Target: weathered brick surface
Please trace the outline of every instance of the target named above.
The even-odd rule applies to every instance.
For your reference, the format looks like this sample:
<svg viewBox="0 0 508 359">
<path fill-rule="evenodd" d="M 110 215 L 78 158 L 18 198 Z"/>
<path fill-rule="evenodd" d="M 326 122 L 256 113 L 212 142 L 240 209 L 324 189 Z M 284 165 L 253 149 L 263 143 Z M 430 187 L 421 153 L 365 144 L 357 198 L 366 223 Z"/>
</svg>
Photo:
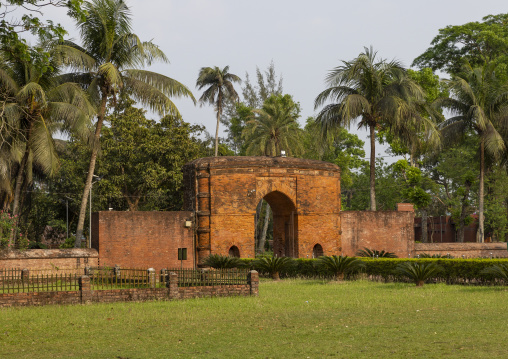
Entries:
<svg viewBox="0 0 508 359">
<path fill-rule="evenodd" d="M 0 251 L 0 269 L 27 269 L 50 270 L 65 269 L 84 270 L 84 266 L 98 266 L 98 260 L 99 256 L 97 250 L 93 249 L 84 249 L 77 248 L 73 249 L 34 249 L 23 251 Z"/>
<path fill-rule="evenodd" d="M 341 213 L 342 229 L 342 253 L 349 256 L 353 256 L 360 249 L 365 248 L 377 250 L 383 250 L 394 253 L 399 257 L 407 257 L 414 254 L 414 231 L 413 227 L 414 219 L 414 213 L 409 211 L 345 211 Z"/>
<path fill-rule="evenodd" d="M 264 199 L 269 203 L 274 215 L 274 249 L 277 254 L 299 257 L 311 256 L 313 246 L 319 242 L 328 254 L 335 254 L 341 246 L 340 229 L 340 170 L 336 165 L 318 161 L 276 157 L 219 157 L 198 159 L 186 165 L 184 171 L 186 189 L 184 196 L 186 210 L 197 212 L 197 254 L 199 262 L 210 253 L 227 254 L 232 245 L 239 247 L 241 257 L 254 257 L 254 219 L 256 207 L 260 200 Z M 294 230 L 294 236 L 289 235 Z"/>
<path fill-rule="evenodd" d="M 426 253 L 432 255 L 437 254 L 442 255 L 446 255 L 448 254 L 456 258 L 460 258 L 463 256 L 467 258 L 490 257 L 491 255 L 495 258 L 508 258 L 507 242 L 499 242 L 497 243 L 415 243 L 415 255 Z"/>
<path fill-rule="evenodd" d="M 193 245 L 194 236 L 193 227 L 185 228 L 185 222 L 193 219 L 193 212 L 121 212 L 109 211 L 93 213 L 93 227 L 95 233 L 92 238 L 92 246 L 98 250 L 101 266 L 111 266 L 118 265 L 125 268 L 147 268 L 152 267 L 158 272 L 163 268 L 179 267 L 188 268 L 194 268 Z M 188 248 L 187 260 L 180 262 L 178 258 L 178 248 Z"/>
</svg>

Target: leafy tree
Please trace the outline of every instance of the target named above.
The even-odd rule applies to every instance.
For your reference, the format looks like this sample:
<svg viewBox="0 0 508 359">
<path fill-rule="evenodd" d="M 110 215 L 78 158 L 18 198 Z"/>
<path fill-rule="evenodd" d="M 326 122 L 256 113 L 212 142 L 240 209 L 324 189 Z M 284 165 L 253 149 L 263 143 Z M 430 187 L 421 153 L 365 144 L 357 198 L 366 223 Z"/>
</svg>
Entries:
<svg viewBox="0 0 508 359">
<path fill-rule="evenodd" d="M 295 103 L 290 95 L 273 95 L 266 100 L 261 109 L 254 110 L 254 116 L 247 123 L 247 125 L 242 134 L 248 144 L 246 151 L 248 155 L 254 155 L 277 156 L 281 154 L 281 150 L 286 150 L 288 155 L 298 156 L 302 152 L 303 148 L 301 141 L 301 130 L 297 121 L 300 114 L 300 107 L 298 103 Z"/>
<path fill-rule="evenodd" d="M 235 154 L 240 155 L 245 155 L 247 145 L 242 135 L 247 123 L 251 118 L 253 110 L 261 108 L 263 104 L 271 95 L 283 95 L 283 81 L 282 76 L 277 77 L 274 64 L 273 61 L 263 73 L 259 68 L 256 68 L 256 81 L 254 84 L 250 82 L 250 78 L 247 72 L 245 76 L 244 86 L 242 88 L 242 94 L 243 100 L 239 102 L 226 101 L 226 104 L 221 122 L 225 125 L 228 136 L 227 140 L 235 150 Z"/>
<path fill-rule="evenodd" d="M 420 115 L 414 105 L 415 101 L 423 100 L 423 91 L 414 81 L 409 78 L 399 62 L 395 60 L 389 61 L 376 59 L 377 53 L 371 49 L 365 48 L 365 52 L 360 54 L 357 58 L 333 69 L 327 77 L 329 88 L 319 94 L 315 101 L 315 107 L 317 108 L 323 105 L 330 99 L 333 103 L 327 105 L 321 110 L 316 119 L 320 123 L 325 133 L 330 129 L 339 126 L 350 128 L 351 122 L 358 121 L 358 128 L 365 127 L 369 129 L 371 150 L 370 159 L 370 210 L 376 210 L 375 176 L 375 151 L 376 131 L 380 128 L 386 128 L 397 136 L 410 138 L 417 131 L 424 125 L 429 125 L 428 121 Z"/>
<path fill-rule="evenodd" d="M 56 24 L 51 20 L 43 21 L 37 16 L 42 14 L 42 10 L 48 6 L 59 7 L 66 7 L 68 10 L 68 15 L 75 19 L 84 17 L 85 13 L 81 7 L 83 0 L 2 0 L 0 3 L 0 47 L 23 61 L 31 64 L 32 68 L 42 72 L 51 71 L 51 55 L 45 47 L 40 45 L 30 46 L 25 39 L 20 36 L 24 33 L 29 33 L 45 40 L 58 38 L 62 41 L 66 31 L 60 24 Z M 23 14 L 20 19 L 9 19 L 8 16 L 23 10 Z"/>
<path fill-rule="evenodd" d="M 104 127 L 102 137 L 102 155 L 97 164 L 97 174 L 102 178 L 97 192 L 102 198 L 102 207 L 109 207 L 105 200 L 114 201 L 117 209 L 127 209 L 131 211 L 142 210 L 181 210 L 183 204 L 181 192 L 183 185 L 183 177 L 182 168 L 184 164 L 195 159 L 203 156 L 205 149 L 203 143 L 198 138 L 204 130 L 201 126 L 191 125 L 174 116 L 167 115 L 158 122 L 146 119 L 144 110 L 134 107 L 134 102 L 127 97 L 121 100 L 113 114 L 106 118 L 108 126 Z"/>
<path fill-rule="evenodd" d="M 217 112 L 217 122 L 215 140 L 215 156 L 218 157 L 218 140 L 220 119 L 221 117 L 225 101 L 237 101 L 239 97 L 233 86 L 233 82 L 241 82 L 241 79 L 236 75 L 229 72 L 229 66 L 227 66 L 222 70 L 218 67 L 204 67 L 200 70 L 196 84 L 199 90 L 206 88 L 199 100 L 201 104 L 208 103 L 214 105 Z"/>
<path fill-rule="evenodd" d="M 38 166 L 45 174 L 54 175 L 58 167 L 58 161 L 54 147 L 53 136 L 57 131 L 72 132 L 84 136 L 88 133 L 87 125 L 93 113 L 93 109 L 84 92 L 76 84 L 67 82 L 62 83 L 57 80 L 60 64 L 58 56 L 51 56 L 51 70 L 41 72 L 30 63 L 1 49 L 4 62 L 0 68 L 0 87 L 4 89 L 2 96 L 3 104 L 2 123 L 10 124 L 11 128 L 9 145 L 20 154 L 14 181 L 15 185 L 13 193 L 12 215 L 18 218 L 19 214 L 22 187 L 24 182 L 28 183 L 32 182 L 32 166 Z M 54 54 L 55 48 L 48 48 L 49 54 Z"/>
<path fill-rule="evenodd" d="M 161 115 L 169 114 L 180 116 L 178 110 L 170 98 L 174 96 L 186 96 L 194 100 L 192 93 L 182 84 L 166 76 L 141 69 L 144 65 L 156 60 L 167 62 L 167 57 L 153 42 L 141 42 L 137 35 L 131 32 L 131 21 L 130 10 L 122 0 L 94 0 L 83 4 L 87 13 L 86 17 L 77 21 L 80 32 L 83 48 L 71 42 L 66 42 L 65 54 L 75 61 L 79 61 L 78 72 L 70 73 L 66 77 L 86 87 L 90 96 L 96 103 L 98 110 L 95 132 L 92 143 L 93 148 L 81 202 L 81 206 L 76 235 L 76 247 L 80 246 L 84 223 L 87 201 L 92 182 L 100 141 L 101 130 L 106 114 L 106 106 L 109 99 L 115 99 L 118 92 L 124 88 L 129 90 L 133 98 Z"/>
<path fill-rule="evenodd" d="M 473 68 L 469 65 L 465 65 L 462 72 L 452 77 L 448 84 L 452 97 L 437 100 L 436 104 L 449 109 L 455 116 L 442 123 L 444 136 L 452 140 L 466 131 L 473 131 L 477 133 L 480 139 L 480 167 L 479 190 L 479 225 L 477 237 L 477 242 L 484 242 L 484 187 L 485 165 L 485 151 L 494 156 L 498 156 L 507 148 L 498 129 L 506 120 L 506 100 L 508 96 L 508 87 L 500 82 L 496 75 L 495 67 L 488 65 L 481 67 Z"/>
<path fill-rule="evenodd" d="M 463 25 L 449 26 L 439 30 L 439 34 L 432 40 L 431 45 L 425 52 L 414 60 L 412 66 L 422 67 L 429 67 L 435 70 L 443 70 L 451 74 L 460 73 L 466 60 L 472 67 L 476 67 L 491 63 L 502 66 L 499 70 L 506 71 L 506 65 L 508 58 L 508 28 L 506 24 L 508 20 L 508 14 L 501 14 L 497 15 L 491 15 L 484 17 L 482 22 L 471 22 Z"/>
</svg>

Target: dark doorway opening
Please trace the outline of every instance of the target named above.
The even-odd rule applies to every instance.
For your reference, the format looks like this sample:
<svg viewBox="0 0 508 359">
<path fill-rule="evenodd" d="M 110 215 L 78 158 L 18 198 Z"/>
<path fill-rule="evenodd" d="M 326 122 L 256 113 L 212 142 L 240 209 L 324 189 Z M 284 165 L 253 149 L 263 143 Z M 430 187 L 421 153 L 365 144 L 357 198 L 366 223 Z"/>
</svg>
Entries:
<svg viewBox="0 0 508 359">
<path fill-rule="evenodd" d="M 238 247 L 236 246 L 231 246 L 229 250 L 229 256 L 232 257 L 240 258 L 240 252 Z"/>
<path fill-rule="evenodd" d="M 324 252 L 322 246 L 319 244 L 315 244 L 313 248 L 313 258 L 317 258 L 323 256 L 324 254 Z"/>
</svg>

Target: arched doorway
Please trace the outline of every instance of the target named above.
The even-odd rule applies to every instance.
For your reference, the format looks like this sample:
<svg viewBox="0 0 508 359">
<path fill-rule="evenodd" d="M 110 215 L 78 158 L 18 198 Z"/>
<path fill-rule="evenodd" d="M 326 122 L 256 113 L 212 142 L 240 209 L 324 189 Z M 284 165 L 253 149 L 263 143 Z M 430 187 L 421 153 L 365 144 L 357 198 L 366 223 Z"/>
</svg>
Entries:
<svg viewBox="0 0 508 359">
<path fill-rule="evenodd" d="M 323 256 L 324 254 L 323 247 L 318 243 L 319 244 L 315 244 L 313 248 L 313 252 L 312 256 L 313 258 L 317 258 Z"/>
<path fill-rule="evenodd" d="M 273 232 L 272 236 L 273 240 L 272 244 L 272 248 L 274 255 L 298 258 L 298 238 L 297 234 L 298 218 L 295 205 L 288 196 L 281 192 L 277 191 L 273 191 L 264 196 L 263 200 L 267 202 L 268 207 L 271 211 L 271 215 Z"/>
<path fill-rule="evenodd" d="M 230 257 L 233 257 L 240 258 L 240 252 L 238 247 L 236 246 L 231 246 L 228 253 Z"/>
</svg>

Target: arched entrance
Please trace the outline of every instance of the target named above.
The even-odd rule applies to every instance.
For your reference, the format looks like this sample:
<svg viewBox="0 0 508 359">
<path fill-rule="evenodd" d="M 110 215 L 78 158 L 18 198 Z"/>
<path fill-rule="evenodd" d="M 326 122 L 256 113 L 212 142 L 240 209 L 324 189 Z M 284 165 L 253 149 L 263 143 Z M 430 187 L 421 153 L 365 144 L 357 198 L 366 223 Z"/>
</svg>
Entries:
<svg viewBox="0 0 508 359">
<path fill-rule="evenodd" d="M 295 205 L 287 195 L 279 191 L 273 191 L 264 196 L 263 198 L 271 208 L 273 220 L 273 251 L 274 255 L 298 258 L 298 240 L 297 235 L 298 221 L 298 217 Z"/>
<path fill-rule="evenodd" d="M 194 212 L 196 261 L 199 265 L 209 254 L 228 255 L 231 247 L 236 246 L 243 258 L 253 258 L 255 254 L 255 228 L 254 221 L 257 206 L 262 199 L 268 202 L 273 213 L 273 245 L 274 253 L 281 256 L 300 257 L 311 257 L 317 240 L 326 250 L 326 254 L 341 254 L 340 229 L 340 168 L 333 164 L 324 162 L 292 158 L 238 156 L 240 157 L 224 157 L 202 158 L 188 163 L 184 168 L 184 209 Z"/>
</svg>

